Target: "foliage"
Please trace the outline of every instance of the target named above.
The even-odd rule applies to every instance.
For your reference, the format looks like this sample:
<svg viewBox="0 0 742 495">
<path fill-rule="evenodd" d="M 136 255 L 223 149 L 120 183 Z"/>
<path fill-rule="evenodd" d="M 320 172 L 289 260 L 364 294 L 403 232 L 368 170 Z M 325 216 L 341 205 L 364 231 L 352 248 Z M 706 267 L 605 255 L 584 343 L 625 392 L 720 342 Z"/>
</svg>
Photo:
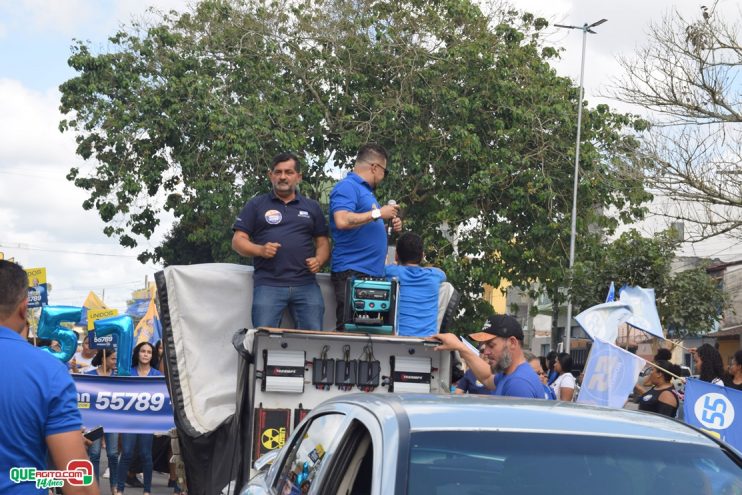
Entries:
<svg viewBox="0 0 742 495">
<path fill-rule="evenodd" d="M 701 6 L 698 17 L 687 19 L 675 11 L 650 27 L 650 43 L 638 50 L 635 56 L 621 59 L 626 76 L 618 84 L 616 96 L 624 101 L 652 110 L 658 116 L 642 152 L 648 159 L 634 173 L 647 177 L 651 187 L 666 199 L 659 204 L 657 213 L 686 222 L 689 240 L 701 240 L 722 234 L 742 239 L 742 175 L 738 167 L 742 159 L 742 100 L 740 96 L 739 81 L 742 74 L 742 44 L 739 27 L 716 1 L 709 6 Z M 726 4 L 738 18 L 739 12 L 732 4 Z"/>
<path fill-rule="evenodd" d="M 135 248 L 138 236 L 151 236 L 163 210 L 172 212 L 189 243 L 209 245 L 213 260 L 236 261 L 228 243 L 233 216 L 247 199 L 269 187 L 264 174 L 272 154 L 292 149 L 307 157 L 302 192 L 318 198 L 326 194 L 328 169 L 350 169 L 356 148 L 372 140 L 391 150 L 390 175 L 376 194 L 382 202 L 391 197 L 402 205 L 407 227 L 424 235 L 429 263 L 442 267 L 463 296 L 464 315 L 457 328 L 477 328 L 486 309 L 480 301 L 483 282 L 496 286 L 502 277 L 524 287 L 537 280 L 551 291 L 565 284 L 569 238 L 578 89 L 548 64 L 559 53 L 539 40 L 547 21 L 508 10 L 486 14 L 468 0 L 402 1 L 300 0 L 288 8 L 281 2 L 201 1 L 192 12 L 165 14 L 155 26 L 136 25 L 111 37 L 112 51 L 94 55 L 86 43 L 76 42 L 69 64 L 80 74 L 62 85 L 62 129 L 76 132 L 79 155 L 97 160 L 91 174 L 73 168 L 68 177 L 90 194 L 83 207 L 98 210 L 108 234 L 118 236 L 122 244 Z M 618 171 L 633 166 L 644 121 L 612 112 L 605 104 L 591 109 L 584 104 L 578 212 L 579 249 L 586 252 L 619 223 L 642 215 L 641 203 L 648 199 L 640 177 L 627 180 Z M 163 257 L 162 251 L 141 253 L 143 259 Z M 612 208 L 615 218 L 601 214 Z"/>
<path fill-rule="evenodd" d="M 574 300 L 579 309 L 584 309 L 604 301 L 610 282 L 614 282 L 617 289 L 625 285 L 655 289 L 658 310 L 663 327 L 671 331 L 676 338 L 691 334 L 701 334 L 712 330 L 714 323 L 720 321 L 725 304 L 724 292 L 707 272 L 704 265 L 676 273 L 672 272 L 672 260 L 679 243 L 677 233 L 673 230 L 661 233 L 652 238 L 644 238 L 634 229 L 623 234 L 613 242 L 601 248 L 602 256 L 594 257 L 592 261 L 578 261 L 575 266 Z"/>
</svg>

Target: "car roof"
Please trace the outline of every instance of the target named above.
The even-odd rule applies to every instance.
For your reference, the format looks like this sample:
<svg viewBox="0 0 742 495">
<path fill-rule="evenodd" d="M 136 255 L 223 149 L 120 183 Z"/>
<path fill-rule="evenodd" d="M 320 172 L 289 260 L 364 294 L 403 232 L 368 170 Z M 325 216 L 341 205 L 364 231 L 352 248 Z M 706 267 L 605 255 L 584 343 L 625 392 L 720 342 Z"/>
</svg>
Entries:
<svg viewBox="0 0 742 495">
<path fill-rule="evenodd" d="M 329 404 L 341 402 L 363 407 L 373 413 L 387 415 L 390 408 L 398 415 L 404 412 L 409 422 L 411 432 L 452 430 L 459 431 L 508 431 L 528 433 L 589 435 L 687 443 L 718 447 L 716 443 L 705 435 L 681 422 L 661 415 L 623 409 L 616 409 L 557 401 L 513 398 L 478 395 L 384 394 L 352 394 L 348 396 L 339 396 L 324 403 Z"/>
</svg>

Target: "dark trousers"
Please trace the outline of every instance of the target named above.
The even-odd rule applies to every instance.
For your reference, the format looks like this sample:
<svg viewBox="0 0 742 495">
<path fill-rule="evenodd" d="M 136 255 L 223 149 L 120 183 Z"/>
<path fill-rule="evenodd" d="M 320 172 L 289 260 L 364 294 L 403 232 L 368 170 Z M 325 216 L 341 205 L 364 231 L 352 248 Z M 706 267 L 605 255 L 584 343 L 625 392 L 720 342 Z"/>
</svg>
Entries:
<svg viewBox="0 0 742 495">
<path fill-rule="evenodd" d="M 354 276 L 370 276 L 368 274 L 353 270 L 348 270 L 341 272 L 331 272 L 331 280 L 335 291 L 336 309 L 336 331 L 344 331 L 344 311 L 346 299 L 346 282 L 349 277 Z"/>
</svg>

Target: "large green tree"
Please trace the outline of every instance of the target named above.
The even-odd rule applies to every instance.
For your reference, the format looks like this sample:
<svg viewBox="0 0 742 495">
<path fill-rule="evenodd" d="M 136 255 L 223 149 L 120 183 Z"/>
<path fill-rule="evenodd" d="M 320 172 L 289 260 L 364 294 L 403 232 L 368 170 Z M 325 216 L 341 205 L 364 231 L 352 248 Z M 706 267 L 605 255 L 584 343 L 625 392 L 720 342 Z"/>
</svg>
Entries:
<svg viewBox="0 0 742 495">
<path fill-rule="evenodd" d="M 106 234 L 117 236 L 125 246 L 137 247 L 137 238 L 151 236 L 164 209 L 172 212 L 178 222 L 170 241 L 194 243 L 196 254 L 207 244 L 214 260 L 235 261 L 229 245 L 233 216 L 245 200 L 268 188 L 265 173 L 272 154 L 291 149 L 306 156 L 303 192 L 321 199 L 331 184 L 331 169 L 350 169 L 355 150 L 365 142 L 376 141 L 391 150 L 390 175 L 377 193 L 382 202 L 392 198 L 402 205 L 407 227 L 424 235 L 429 262 L 442 267 L 463 295 L 464 314 L 457 328 L 474 328 L 487 310 L 479 298 L 484 282 L 496 286 L 502 277 L 524 287 L 536 280 L 556 297 L 566 282 L 577 104 L 584 105 L 578 217 L 579 249 L 595 244 L 620 221 L 638 217 L 647 198 L 640 179 L 619 180 L 617 170 L 632 166 L 644 122 L 578 101 L 579 91 L 569 79 L 558 76 L 548 62 L 559 54 L 539 39 L 547 21 L 514 11 L 485 12 L 467 0 L 406 0 L 394 2 L 367 0 L 300 0 L 288 8 L 280 2 L 201 1 L 191 12 L 166 14 L 154 26 L 134 26 L 111 37 L 111 51 L 94 54 L 86 43 L 75 43 L 69 64 L 80 74 L 62 85 L 62 129 L 76 132 L 79 155 L 96 160 L 92 171 L 71 170 L 69 178 L 90 194 L 83 207 L 96 208 L 107 225 Z M 162 258 L 174 249 L 142 253 L 142 258 Z M 610 218 L 600 213 L 609 209 L 618 213 Z"/>
</svg>

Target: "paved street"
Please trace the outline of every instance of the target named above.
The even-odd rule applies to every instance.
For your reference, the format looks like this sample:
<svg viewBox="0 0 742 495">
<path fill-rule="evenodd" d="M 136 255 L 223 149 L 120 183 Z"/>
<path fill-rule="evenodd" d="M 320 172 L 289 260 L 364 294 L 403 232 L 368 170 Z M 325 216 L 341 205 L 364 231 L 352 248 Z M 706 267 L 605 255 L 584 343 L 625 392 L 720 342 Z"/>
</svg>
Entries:
<svg viewBox="0 0 742 495">
<path fill-rule="evenodd" d="M 152 489 L 152 495 L 164 495 L 173 493 L 173 489 L 167 487 L 168 479 L 168 474 L 153 472 Z M 105 478 L 100 478 L 100 489 L 101 495 L 111 495 L 109 480 Z M 101 455 L 100 466 L 101 472 L 105 472 L 108 466 L 108 461 L 106 455 Z M 142 493 L 142 488 L 134 488 L 126 485 L 125 492 L 127 494 L 137 494 Z"/>
</svg>

